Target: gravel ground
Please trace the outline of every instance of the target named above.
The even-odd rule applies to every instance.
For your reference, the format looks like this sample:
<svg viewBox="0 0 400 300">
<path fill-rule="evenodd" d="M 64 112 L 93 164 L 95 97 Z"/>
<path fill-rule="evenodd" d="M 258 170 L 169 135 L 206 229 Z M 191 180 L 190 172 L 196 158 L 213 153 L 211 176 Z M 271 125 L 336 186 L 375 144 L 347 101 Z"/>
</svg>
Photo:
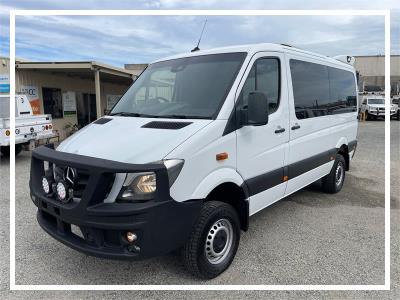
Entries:
<svg viewBox="0 0 400 300">
<path fill-rule="evenodd" d="M 318 183 L 300 191 L 251 217 L 249 231 L 242 234 L 241 244 L 233 264 L 225 273 L 212 281 L 201 281 L 189 275 L 184 269 L 178 256 L 173 254 L 140 262 L 125 262 L 106 260 L 90 257 L 75 251 L 54 240 L 38 227 L 35 217 L 36 210 L 29 198 L 28 184 L 30 155 L 27 151 L 17 157 L 16 168 L 16 284 L 23 284 L 312 284 L 384 284 L 384 121 L 360 123 L 359 142 L 356 155 L 342 191 L 335 195 L 321 194 Z M 314 299 L 327 298 L 377 298 L 392 299 L 400 297 L 399 288 L 399 228 L 400 188 L 399 173 L 400 169 L 399 148 L 400 122 L 392 121 L 391 171 L 392 175 L 391 207 L 392 235 L 391 245 L 392 257 L 392 291 L 348 292 L 329 291 L 295 292 L 198 292 L 163 291 L 123 292 L 8 292 L 8 244 L 9 236 L 8 161 L 4 159 L 0 161 L 1 185 L 0 215 L 2 222 L 0 234 L 2 241 L 0 245 L 1 263 L 1 297 L 64 298 L 93 298 L 102 297 L 110 299 L 134 295 L 143 298 L 205 299 L 220 297 L 241 298 L 276 297 L 287 299 L 310 298 Z"/>
</svg>

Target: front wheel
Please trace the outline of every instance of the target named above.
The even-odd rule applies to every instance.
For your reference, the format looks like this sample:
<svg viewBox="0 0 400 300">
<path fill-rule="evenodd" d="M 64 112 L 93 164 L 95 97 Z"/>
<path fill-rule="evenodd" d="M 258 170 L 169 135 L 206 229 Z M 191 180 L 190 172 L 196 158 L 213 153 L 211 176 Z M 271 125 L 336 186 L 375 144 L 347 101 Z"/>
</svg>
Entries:
<svg viewBox="0 0 400 300">
<path fill-rule="evenodd" d="M 337 154 L 336 157 L 334 164 L 329 174 L 322 178 L 322 188 L 325 192 L 330 193 L 335 193 L 339 192 L 342 188 L 344 181 L 345 177 L 346 163 L 344 158 L 341 154 Z"/>
<path fill-rule="evenodd" d="M 205 279 L 211 279 L 216 277 L 227 269 L 234 259 L 240 240 L 240 222 L 237 214 L 233 207 L 226 203 L 215 201 L 205 202 L 202 208 L 199 218 L 194 226 L 193 230 L 189 239 L 184 246 L 182 252 L 183 261 L 187 270 L 197 277 Z"/>
</svg>

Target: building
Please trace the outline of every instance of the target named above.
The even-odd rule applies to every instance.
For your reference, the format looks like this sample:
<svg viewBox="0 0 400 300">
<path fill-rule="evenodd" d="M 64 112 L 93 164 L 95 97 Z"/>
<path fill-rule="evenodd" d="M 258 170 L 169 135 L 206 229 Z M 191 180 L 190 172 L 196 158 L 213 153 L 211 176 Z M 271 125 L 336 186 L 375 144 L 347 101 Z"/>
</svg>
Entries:
<svg viewBox="0 0 400 300">
<path fill-rule="evenodd" d="M 359 75 L 359 88 L 360 92 L 367 91 L 371 91 L 384 90 L 385 66 L 384 59 L 385 61 L 385 56 L 377 55 L 372 56 L 357 56 L 355 62 L 355 67 Z M 400 94 L 400 55 L 391 55 L 391 94 Z"/>
<path fill-rule="evenodd" d="M 144 67 L 132 65 L 130 70 L 125 69 L 93 61 L 65 62 L 35 62 L 16 59 L 16 93 L 26 94 L 31 104 L 34 114 L 52 114 L 54 129 L 58 131 L 61 139 L 66 138 L 74 125 L 81 128 L 103 115 L 110 110 L 142 71 Z M 4 57 L 0 59 L 0 94 L 9 94 L 9 58 Z"/>
<path fill-rule="evenodd" d="M 9 94 L 10 90 L 9 70 L 10 65 L 9 60 L 7 57 L 0 57 L 0 95 L 3 94 Z"/>
<path fill-rule="evenodd" d="M 81 128 L 103 115 L 110 110 L 146 66 L 132 65 L 130 70 L 93 61 L 65 62 L 35 62 L 16 59 L 16 93 L 25 94 L 30 101 L 34 114 L 52 114 L 54 129 L 58 131 L 61 139 L 66 138 L 74 125 Z M 10 65 L 8 57 L 0 57 L 0 94 L 10 94 L 10 84 L 9 71 Z"/>
</svg>

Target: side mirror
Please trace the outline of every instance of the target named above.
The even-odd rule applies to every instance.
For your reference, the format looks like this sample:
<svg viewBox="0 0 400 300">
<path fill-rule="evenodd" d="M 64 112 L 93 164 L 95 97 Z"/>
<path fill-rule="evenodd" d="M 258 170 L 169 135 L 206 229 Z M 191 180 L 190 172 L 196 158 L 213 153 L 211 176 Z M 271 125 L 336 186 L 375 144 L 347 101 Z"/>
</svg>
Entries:
<svg viewBox="0 0 400 300">
<path fill-rule="evenodd" d="M 269 107 L 267 98 L 265 94 L 261 92 L 254 91 L 250 93 L 248 97 L 247 120 L 247 124 L 254 126 L 266 125 L 268 122 L 268 114 L 269 116 L 268 109 Z"/>
</svg>

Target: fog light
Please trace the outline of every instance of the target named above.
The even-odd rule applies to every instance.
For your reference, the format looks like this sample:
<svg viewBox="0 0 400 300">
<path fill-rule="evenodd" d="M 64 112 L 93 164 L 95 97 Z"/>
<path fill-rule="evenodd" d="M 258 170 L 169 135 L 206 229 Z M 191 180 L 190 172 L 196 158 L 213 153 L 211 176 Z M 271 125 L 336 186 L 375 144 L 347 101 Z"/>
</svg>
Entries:
<svg viewBox="0 0 400 300">
<path fill-rule="evenodd" d="M 137 239 L 137 235 L 135 233 L 131 232 L 127 232 L 126 234 L 126 238 L 129 243 L 132 243 L 136 241 Z"/>
<path fill-rule="evenodd" d="M 66 184 L 64 182 L 60 181 L 56 183 L 56 192 L 58 200 L 60 200 L 62 202 L 67 202 L 67 191 Z"/>
<path fill-rule="evenodd" d="M 49 179 L 44 176 L 42 178 L 42 188 L 45 193 L 48 194 L 51 192 L 51 183 Z"/>
</svg>

